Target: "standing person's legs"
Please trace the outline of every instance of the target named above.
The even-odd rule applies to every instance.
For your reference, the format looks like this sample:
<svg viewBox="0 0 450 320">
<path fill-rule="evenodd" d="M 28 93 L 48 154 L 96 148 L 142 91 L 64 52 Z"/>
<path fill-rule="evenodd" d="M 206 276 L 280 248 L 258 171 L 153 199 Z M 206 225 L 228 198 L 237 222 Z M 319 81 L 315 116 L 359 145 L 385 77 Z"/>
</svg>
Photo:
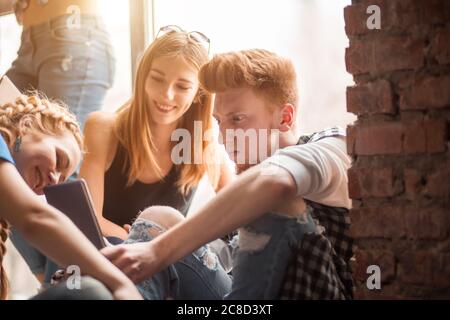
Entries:
<svg viewBox="0 0 450 320">
<path fill-rule="evenodd" d="M 38 78 L 38 88 L 51 98 L 60 99 L 68 105 L 77 118 L 82 128 L 88 114 L 101 108 L 108 89 L 112 86 L 115 70 L 115 61 L 109 37 L 99 17 L 82 14 L 80 27 L 68 27 L 67 22 L 68 16 L 61 16 L 41 26 L 35 27 L 32 34 L 33 40 L 36 45 L 36 70 Z"/>
<path fill-rule="evenodd" d="M 278 299 L 285 274 L 288 265 L 295 251 L 296 246 L 306 233 L 312 233 L 316 232 L 316 226 L 311 216 L 310 212 L 311 208 L 309 206 L 307 212 L 299 218 L 291 218 L 274 213 L 269 213 L 240 229 L 235 242 L 235 248 L 233 254 L 233 279 L 232 290 L 225 298 L 230 300 L 249 299 Z"/>
<path fill-rule="evenodd" d="M 34 72 L 33 63 L 33 58 L 35 49 L 31 40 L 31 34 L 30 29 L 27 29 L 22 32 L 21 38 L 21 42 L 20 47 L 17 53 L 17 58 L 13 62 L 10 68 L 6 73 L 8 77 L 15 85 L 20 91 L 24 92 L 28 90 L 37 88 L 37 77 Z"/>
</svg>

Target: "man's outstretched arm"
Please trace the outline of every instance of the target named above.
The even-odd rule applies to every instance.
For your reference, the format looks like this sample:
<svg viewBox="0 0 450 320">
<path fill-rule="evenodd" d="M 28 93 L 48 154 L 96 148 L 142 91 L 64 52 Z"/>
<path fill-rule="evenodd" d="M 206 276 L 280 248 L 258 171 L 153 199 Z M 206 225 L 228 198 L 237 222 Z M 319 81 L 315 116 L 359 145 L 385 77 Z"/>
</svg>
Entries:
<svg viewBox="0 0 450 320">
<path fill-rule="evenodd" d="M 199 211 L 149 243 L 143 243 L 105 248 L 102 252 L 137 283 L 151 276 L 156 272 L 177 261 L 203 245 L 251 222 L 279 205 L 296 196 L 296 185 L 294 179 L 286 170 L 276 166 L 271 167 L 258 165 L 241 174 L 234 182 L 224 188 L 208 203 Z M 266 173 L 276 172 L 272 175 Z"/>
</svg>

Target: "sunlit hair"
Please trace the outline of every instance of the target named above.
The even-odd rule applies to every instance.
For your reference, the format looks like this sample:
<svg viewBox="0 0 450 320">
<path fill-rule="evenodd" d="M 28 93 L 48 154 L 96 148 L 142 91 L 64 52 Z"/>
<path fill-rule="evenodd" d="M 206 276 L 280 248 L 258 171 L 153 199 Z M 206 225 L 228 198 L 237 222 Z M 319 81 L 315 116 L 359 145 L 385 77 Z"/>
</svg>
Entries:
<svg viewBox="0 0 450 320">
<path fill-rule="evenodd" d="M 143 56 L 138 68 L 135 81 L 135 86 L 132 98 L 129 103 L 119 109 L 116 124 L 116 134 L 119 141 L 127 151 L 127 160 L 123 167 L 128 176 L 127 184 L 132 185 L 143 168 L 150 166 L 155 169 L 161 180 L 163 175 L 157 160 L 158 156 L 154 141 L 154 135 L 151 120 L 151 115 L 148 104 L 145 88 L 153 60 L 160 57 L 181 57 L 198 70 L 209 60 L 206 48 L 198 42 L 188 38 L 184 32 L 171 32 L 157 39 L 148 47 Z M 194 150 L 202 150 L 203 161 L 199 164 L 181 164 L 179 168 L 180 172 L 180 177 L 176 184 L 184 195 L 192 188 L 197 185 L 206 172 L 215 187 L 218 182 L 219 172 L 216 159 L 215 143 L 201 139 L 192 139 L 191 148 L 191 154 L 194 154 Z M 194 121 L 201 121 L 203 132 L 212 128 L 213 123 L 212 112 L 212 95 L 200 87 L 189 110 L 185 113 L 177 124 L 177 128 L 183 128 L 188 130 L 194 138 Z"/>
<path fill-rule="evenodd" d="M 76 140 L 80 150 L 83 150 L 83 140 L 81 130 L 74 114 L 69 111 L 69 108 L 60 102 L 52 101 L 44 97 L 41 93 L 33 92 L 28 96 L 25 95 L 19 98 L 14 102 L 5 104 L 0 106 L 0 132 L 3 136 L 9 146 L 12 147 L 16 138 L 25 134 L 30 131 L 36 131 L 45 134 L 54 136 L 62 135 L 67 131 L 71 132 Z"/>
<path fill-rule="evenodd" d="M 223 92 L 229 89 L 248 88 L 252 89 L 255 94 L 262 96 L 272 104 L 281 106 L 286 103 L 290 103 L 297 107 L 298 97 L 295 68 L 290 60 L 279 56 L 269 51 L 261 49 L 242 50 L 241 51 L 219 54 L 201 68 L 199 75 L 200 82 L 206 90 L 212 93 Z"/>
<path fill-rule="evenodd" d="M 54 136 L 57 136 L 69 131 L 73 134 L 81 150 L 83 150 L 83 140 L 81 131 L 74 115 L 70 112 L 68 108 L 61 103 L 48 100 L 41 94 L 33 93 L 29 96 L 23 96 L 19 98 L 14 102 L 5 104 L 0 106 L 0 132 L 11 149 L 17 137 L 22 136 L 30 132 L 38 132 Z M 2 264 L 6 251 L 6 242 L 8 235 L 8 223 L 0 218 L 0 300 L 6 299 L 8 292 L 8 281 Z"/>
</svg>

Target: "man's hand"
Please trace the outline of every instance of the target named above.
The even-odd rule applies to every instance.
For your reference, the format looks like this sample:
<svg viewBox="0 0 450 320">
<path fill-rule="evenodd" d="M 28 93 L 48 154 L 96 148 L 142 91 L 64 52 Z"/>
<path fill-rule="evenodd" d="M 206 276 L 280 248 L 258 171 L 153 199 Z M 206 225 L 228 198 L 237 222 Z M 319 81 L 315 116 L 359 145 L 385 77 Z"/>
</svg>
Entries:
<svg viewBox="0 0 450 320">
<path fill-rule="evenodd" d="M 141 242 L 143 243 L 138 243 L 122 245 L 118 245 L 113 247 L 106 247 L 100 251 L 115 265 L 123 272 L 136 284 L 137 284 L 150 277 L 156 272 L 158 271 L 159 262 L 156 258 L 155 252 L 150 242 Z"/>
</svg>

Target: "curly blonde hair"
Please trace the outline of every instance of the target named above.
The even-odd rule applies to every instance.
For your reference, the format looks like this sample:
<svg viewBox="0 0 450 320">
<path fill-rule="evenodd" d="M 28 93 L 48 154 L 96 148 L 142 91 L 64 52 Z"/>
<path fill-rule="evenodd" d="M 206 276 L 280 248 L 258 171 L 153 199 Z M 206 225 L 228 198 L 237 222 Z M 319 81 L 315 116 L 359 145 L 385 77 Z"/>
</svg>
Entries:
<svg viewBox="0 0 450 320">
<path fill-rule="evenodd" d="M 67 130 L 71 132 L 75 138 L 80 149 L 83 150 L 83 139 L 80 127 L 77 122 L 76 118 L 63 103 L 52 101 L 46 98 L 41 94 L 34 92 L 28 96 L 24 95 L 19 98 L 13 103 L 8 103 L 0 106 L 0 132 L 11 149 L 16 139 L 30 131 L 36 131 L 53 136 L 62 134 Z M 8 223 L 0 218 L 0 300 L 7 298 L 8 284 L 4 268 L 2 264 L 6 249 L 5 243 L 8 237 Z"/>
<path fill-rule="evenodd" d="M 68 130 L 73 134 L 81 150 L 83 150 L 83 140 L 81 130 L 74 114 L 70 112 L 67 106 L 60 102 L 52 101 L 46 98 L 42 94 L 34 93 L 28 96 L 18 97 L 14 103 L 8 103 L 0 106 L 0 131 L 10 148 L 17 137 L 23 135 L 29 130 L 36 130 L 44 134 L 53 135 L 59 135 Z"/>
</svg>

